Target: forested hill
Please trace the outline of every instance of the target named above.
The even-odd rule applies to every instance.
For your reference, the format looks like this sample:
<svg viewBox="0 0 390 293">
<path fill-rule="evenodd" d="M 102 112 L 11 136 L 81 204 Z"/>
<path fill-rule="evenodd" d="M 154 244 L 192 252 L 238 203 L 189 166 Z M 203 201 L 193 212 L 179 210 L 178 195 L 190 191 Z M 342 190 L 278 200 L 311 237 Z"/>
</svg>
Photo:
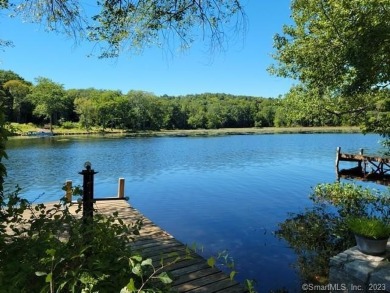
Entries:
<svg viewBox="0 0 390 293">
<path fill-rule="evenodd" d="M 297 99 L 298 94 L 276 99 L 257 97 L 240 96 L 218 93 L 209 93 L 181 96 L 157 96 L 150 92 L 132 90 L 125 94 L 120 91 L 111 90 L 83 89 L 75 89 L 65 90 L 63 86 L 47 78 L 37 78 L 35 86 L 14 72 L 0 70 L 0 104 L 4 104 L 7 122 L 43 124 L 78 125 L 86 129 L 93 127 L 99 127 L 103 130 L 107 128 L 116 128 L 134 130 L 178 129 L 255 127 L 282 126 L 325 126 L 356 125 L 359 121 L 342 121 L 341 118 L 330 114 L 321 107 L 305 107 L 305 99 Z"/>
</svg>

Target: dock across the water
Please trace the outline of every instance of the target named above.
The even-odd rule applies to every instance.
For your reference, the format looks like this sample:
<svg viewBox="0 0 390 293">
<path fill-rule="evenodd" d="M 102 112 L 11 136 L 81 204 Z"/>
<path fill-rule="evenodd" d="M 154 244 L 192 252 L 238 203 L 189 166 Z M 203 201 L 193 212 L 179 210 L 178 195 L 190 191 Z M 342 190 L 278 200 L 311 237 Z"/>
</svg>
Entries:
<svg viewBox="0 0 390 293">
<path fill-rule="evenodd" d="M 144 216 L 137 210 L 129 205 L 128 201 L 122 200 L 114 201 L 96 201 L 95 206 L 97 213 L 106 214 L 108 215 L 117 212 L 119 217 L 125 222 L 132 222 L 142 218 L 143 222 L 143 226 L 140 230 L 140 235 L 136 237 L 133 246 L 134 249 L 140 252 L 143 257 L 152 259 L 158 265 L 162 256 L 174 253 L 180 256 L 185 256 L 187 250 L 186 246 L 177 240 L 171 235 L 156 225 Z M 174 277 L 173 286 L 173 290 L 180 292 L 221 292 L 232 293 L 249 292 L 246 288 L 235 280 L 231 280 L 229 276 L 217 268 L 209 266 L 206 260 L 199 255 L 193 252 L 190 258 L 184 258 L 180 261 L 169 266 L 165 269 Z"/>
<path fill-rule="evenodd" d="M 353 154 L 341 153 L 341 149 L 339 146 L 336 151 L 336 159 L 335 163 L 336 171 L 338 178 L 352 178 L 365 181 L 374 181 L 379 184 L 386 185 L 390 185 L 390 157 L 376 156 L 368 155 L 364 155 L 363 150 L 361 148 L 358 154 Z M 340 169 L 340 162 L 356 162 L 357 166 L 352 168 L 346 169 Z"/>
</svg>

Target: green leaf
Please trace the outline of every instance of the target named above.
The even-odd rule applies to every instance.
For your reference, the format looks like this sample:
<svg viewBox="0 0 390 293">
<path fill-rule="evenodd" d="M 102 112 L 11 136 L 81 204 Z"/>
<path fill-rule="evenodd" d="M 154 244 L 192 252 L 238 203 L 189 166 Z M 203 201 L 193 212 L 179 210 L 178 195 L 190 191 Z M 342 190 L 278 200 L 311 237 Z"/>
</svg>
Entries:
<svg viewBox="0 0 390 293">
<path fill-rule="evenodd" d="M 172 280 L 166 272 L 162 272 L 159 276 L 158 274 L 158 278 L 162 283 L 167 284 L 171 283 L 172 281 Z"/>
<path fill-rule="evenodd" d="M 237 273 L 236 271 L 231 271 L 229 276 L 230 278 L 230 280 L 234 280 L 234 278 Z"/>
<path fill-rule="evenodd" d="M 47 255 L 54 257 L 56 252 L 56 250 L 54 249 L 47 249 L 46 252 Z"/>
<path fill-rule="evenodd" d="M 35 272 L 35 275 L 40 277 L 41 276 L 45 276 L 48 274 L 45 272 L 44 272 L 39 271 Z"/>
<path fill-rule="evenodd" d="M 147 265 L 152 266 L 152 259 L 148 258 L 150 259 L 147 259 L 143 261 L 142 260 L 141 266 L 146 266 Z"/>
<path fill-rule="evenodd" d="M 210 267 L 214 267 L 216 263 L 216 261 L 214 257 L 210 257 L 209 259 L 208 257 L 207 263 Z"/>
<path fill-rule="evenodd" d="M 142 276 L 142 269 L 140 264 L 136 264 L 133 268 L 132 271 L 135 275 L 140 276 Z"/>
<path fill-rule="evenodd" d="M 52 273 L 51 273 L 47 274 L 47 275 L 45 279 L 46 284 L 47 283 L 51 283 L 52 281 Z"/>
<path fill-rule="evenodd" d="M 131 256 L 131 259 L 136 260 L 134 261 L 141 262 L 142 260 L 142 256 L 138 255 L 133 255 L 135 256 Z"/>
<path fill-rule="evenodd" d="M 134 280 L 132 277 L 129 282 L 125 288 L 126 289 L 131 292 L 135 291 L 136 289 L 135 285 Z"/>
</svg>

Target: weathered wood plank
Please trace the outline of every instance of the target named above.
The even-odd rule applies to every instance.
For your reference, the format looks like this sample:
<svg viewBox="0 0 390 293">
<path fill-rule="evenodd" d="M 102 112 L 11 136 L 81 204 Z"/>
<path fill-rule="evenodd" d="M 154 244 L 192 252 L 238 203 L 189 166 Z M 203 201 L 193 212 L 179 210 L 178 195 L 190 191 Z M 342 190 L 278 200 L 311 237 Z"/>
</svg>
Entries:
<svg viewBox="0 0 390 293">
<path fill-rule="evenodd" d="M 227 275 L 219 271 L 219 272 L 213 274 L 209 274 L 203 277 L 196 279 L 190 279 L 189 281 L 174 286 L 172 287 L 180 292 L 216 292 L 225 288 L 227 288 L 237 284 L 237 282 L 230 280 Z"/>
<path fill-rule="evenodd" d="M 162 258 L 166 269 L 174 278 L 173 289 L 179 292 L 206 292 L 210 293 L 217 292 L 235 293 L 248 292 L 244 286 L 232 280 L 225 274 L 216 268 L 212 268 L 208 266 L 205 259 L 192 251 L 188 256 L 188 249 L 185 245 L 178 241 L 171 235 L 157 226 L 138 211 L 132 207 L 125 201 L 99 201 L 94 204 L 98 212 L 104 214 L 111 214 L 117 211 L 120 218 L 124 221 L 133 222 L 142 219 L 143 225 L 140 231 L 140 235 L 136 236 L 132 247 L 135 251 L 139 251 L 143 257 L 150 257 L 154 264 L 158 265 Z M 182 257 L 179 261 L 172 264 L 168 264 L 175 260 L 178 256 Z"/>
</svg>

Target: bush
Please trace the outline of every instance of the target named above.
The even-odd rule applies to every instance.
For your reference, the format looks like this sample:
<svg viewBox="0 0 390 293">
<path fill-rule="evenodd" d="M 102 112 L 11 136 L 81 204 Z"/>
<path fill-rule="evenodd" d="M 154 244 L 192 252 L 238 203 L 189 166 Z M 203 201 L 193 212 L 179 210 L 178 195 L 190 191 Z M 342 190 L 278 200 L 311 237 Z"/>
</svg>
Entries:
<svg viewBox="0 0 390 293">
<path fill-rule="evenodd" d="M 313 194 L 309 197 L 317 204 L 324 204 L 335 208 L 340 216 L 345 217 L 350 215 L 359 216 L 375 216 L 385 218 L 390 218 L 390 194 L 387 192 L 381 192 L 377 190 L 367 188 L 357 185 L 349 183 L 335 183 L 331 184 L 328 183 L 324 184 L 320 184 L 315 187 Z"/>
<path fill-rule="evenodd" d="M 76 129 L 80 128 L 80 124 L 76 122 L 66 121 L 62 121 L 64 122 L 61 122 L 60 126 L 65 129 L 73 129 L 77 128 Z"/>
<path fill-rule="evenodd" d="M 164 264 L 156 270 L 150 259 L 144 259 L 139 255 L 134 254 L 131 248 L 132 236 L 136 236 L 143 222 L 139 221 L 130 224 L 126 224 L 119 218 L 117 212 L 110 216 L 95 214 L 92 222 L 82 221 L 68 209 L 73 205 L 64 201 L 49 207 L 43 204 L 33 205 L 26 200 L 18 197 L 19 187 L 15 191 L 0 201 L 0 214 L 2 221 L 0 225 L 0 281 L 1 287 L 0 292 L 121 292 L 131 292 L 138 288 L 143 288 L 144 292 L 159 292 L 166 289 L 171 280 L 167 274 L 162 272 Z"/>
</svg>

